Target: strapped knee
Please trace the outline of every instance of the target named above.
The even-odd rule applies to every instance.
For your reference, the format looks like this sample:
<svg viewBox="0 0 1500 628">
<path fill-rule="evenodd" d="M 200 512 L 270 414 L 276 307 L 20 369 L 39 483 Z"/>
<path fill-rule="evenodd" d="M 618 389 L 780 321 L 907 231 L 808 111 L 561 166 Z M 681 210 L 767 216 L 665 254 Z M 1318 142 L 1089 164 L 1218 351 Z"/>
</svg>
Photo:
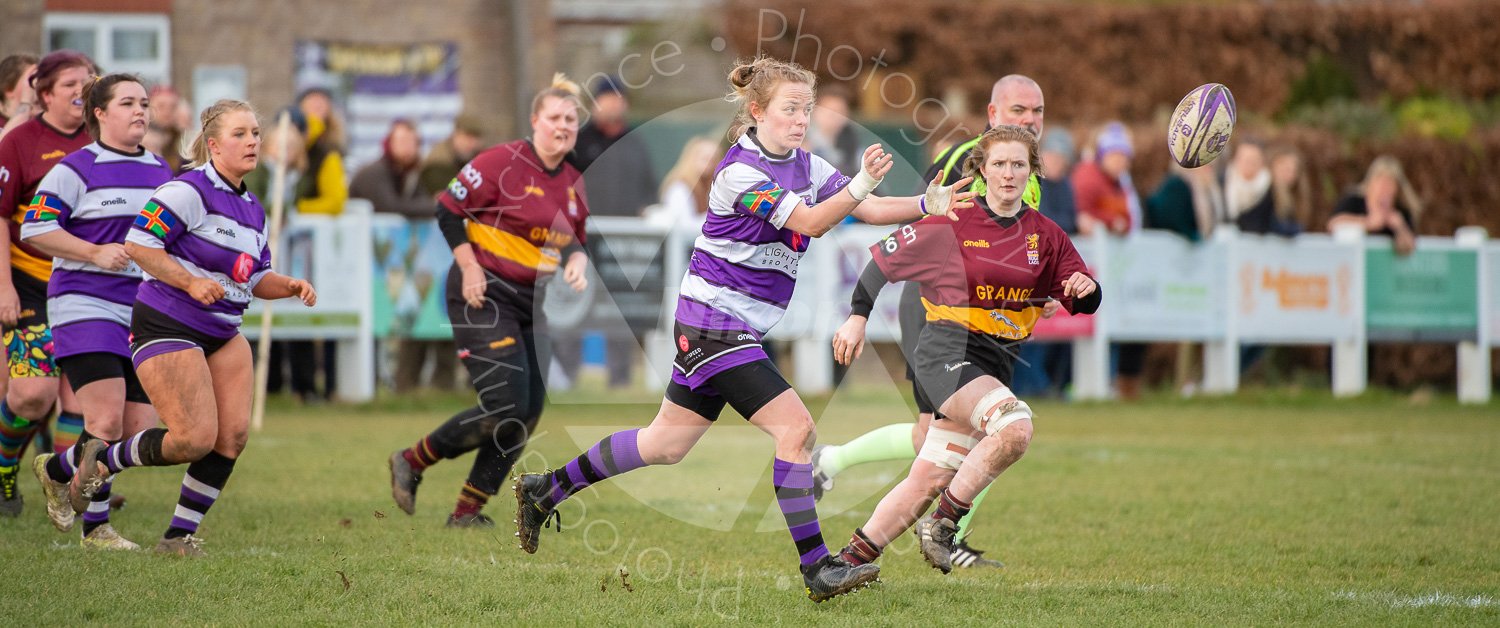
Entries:
<svg viewBox="0 0 1500 628">
<path fill-rule="evenodd" d="M 984 395 L 975 406 L 970 418 L 971 425 L 988 436 L 996 433 L 1011 423 L 1024 419 L 1033 419 L 1034 415 L 1026 402 L 1019 400 L 1009 388 L 1002 385 Z"/>
<path fill-rule="evenodd" d="M 939 429 L 929 429 L 923 445 L 918 454 L 919 459 L 929 461 L 941 468 L 957 471 L 971 450 L 978 444 L 979 440 L 968 435 Z"/>
</svg>

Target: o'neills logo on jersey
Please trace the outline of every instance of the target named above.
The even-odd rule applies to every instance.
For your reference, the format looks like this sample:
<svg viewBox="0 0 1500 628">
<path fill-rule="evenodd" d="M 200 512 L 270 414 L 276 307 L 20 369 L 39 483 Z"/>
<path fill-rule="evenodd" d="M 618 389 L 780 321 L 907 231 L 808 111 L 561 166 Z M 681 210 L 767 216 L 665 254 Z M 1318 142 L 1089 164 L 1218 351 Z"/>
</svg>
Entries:
<svg viewBox="0 0 1500 628">
<path fill-rule="evenodd" d="M 66 152 L 59 150 L 54 150 L 54 151 L 40 155 L 40 160 L 48 160 L 57 159 L 65 156 Z"/>
<path fill-rule="evenodd" d="M 685 335 L 680 335 L 678 341 L 678 345 L 681 351 L 686 352 L 688 351 L 690 347 L 689 342 Z"/>
<path fill-rule="evenodd" d="M 990 242 L 986 240 L 964 240 L 961 246 L 976 248 L 990 248 Z"/>
</svg>

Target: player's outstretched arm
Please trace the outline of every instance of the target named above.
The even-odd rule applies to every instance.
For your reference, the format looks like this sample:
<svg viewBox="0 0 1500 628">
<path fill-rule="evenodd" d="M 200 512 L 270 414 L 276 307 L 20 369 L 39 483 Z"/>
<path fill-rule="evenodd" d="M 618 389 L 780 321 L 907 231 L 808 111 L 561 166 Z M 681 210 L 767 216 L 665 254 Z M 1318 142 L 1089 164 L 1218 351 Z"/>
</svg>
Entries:
<svg viewBox="0 0 1500 628">
<path fill-rule="evenodd" d="M 928 215 L 948 216 L 951 220 L 958 220 L 957 211 L 972 208 L 975 192 L 968 189 L 973 177 L 965 177 L 950 185 L 940 185 L 942 175 L 940 171 L 930 183 L 924 195 L 909 197 L 870 197 L 852 212 L 856 218 L 868 224 L 883 225 L 906 223 Z"/>
<path fill-rule="evenodd" d="M 863 156 L 861 170 L 845 188 L 831 197 L 813 206 L 799 204 L 788 217 L 784 226 L 801 234 L 815 237 L 821 236 L 853 212 L 870 194 L 892 167 L 894 157 L 886 152 L 878 143 L 866 148 Z"/>
</svg>

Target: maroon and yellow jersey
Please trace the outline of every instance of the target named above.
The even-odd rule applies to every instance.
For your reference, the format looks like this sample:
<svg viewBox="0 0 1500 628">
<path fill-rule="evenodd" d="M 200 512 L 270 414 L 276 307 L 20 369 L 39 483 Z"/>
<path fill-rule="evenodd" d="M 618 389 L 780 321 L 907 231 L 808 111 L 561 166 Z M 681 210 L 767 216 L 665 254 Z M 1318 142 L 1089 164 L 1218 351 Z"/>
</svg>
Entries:
<svg viewBox="0 0 1500 628">
<path fill-rule="evenodd" d="M 46 124 L 39 115 L 15 128 L 0 139 L 0 219 L 5 219 L 10 235 L 11 263 L 13 268 L 44 282 L 49 280 L 52 267 L 52 257 L 21 241 L 19 232 L 26 209 L 30 204 L 41 180 L 65 156 L 91 143 L 92 139 L 81 127 L 72 134 L 65 134 Z"/>
<path fill-rule="evenodd" d="M 581 173 L 565 160 L 554 170 L 546 170 L 530 142 L 523 139 L 496 146 L 480 154 L 463 168 L 440 196 L 440 202 L 450 211 L 467 219 L 467 235 L 480 265 L 508 281 L 525 286 L 534 285 L 538 279 L 555 272 L 561 260 L 561 251 L 575 244 L 582 245 L 585 238 L 585 223 L 588 213 Z"/>
<path fill-rule="evenodd" d="M 1070 313 L 1074 311 L 1073 298 L 1063 296 L 1062 282 L 1076 272 L 1090 273 L 1066 234 L 1051 220 L 1034 210 L 1024 209 L 1009 226 L 1002 226 L 979 198 L 974 209 L 961 212 L 957 222 L 935 215 L 905 226 L 870 248 L 875 262 L 890 281 L 918 281 L 927 321 L 953 324 L 971 331 L 1019 341 L 1029 336 L 1049 296 L 1058 300 Z"/>
</svg>

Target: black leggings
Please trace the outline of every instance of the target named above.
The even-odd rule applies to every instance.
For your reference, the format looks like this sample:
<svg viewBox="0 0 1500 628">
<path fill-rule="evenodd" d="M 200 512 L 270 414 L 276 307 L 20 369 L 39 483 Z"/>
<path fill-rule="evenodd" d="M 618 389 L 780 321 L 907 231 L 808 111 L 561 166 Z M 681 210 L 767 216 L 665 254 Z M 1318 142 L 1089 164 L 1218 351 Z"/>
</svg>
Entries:
<svg viewBox="0 0 1500 628">
<path fill-rule="evenodd" d="M 515 344 L 504 347 L 512 351 L 470 351 L 461 357 L 478 395 L 478 404 L 454 415 L 429 435 L 429 442 L 438 456 L 445 459 L 458 457 L 470 451 L 478 450 L 467 482 L 488 495 L 494 495 L 524 449 L 541 415 L 545 398 L 543 366 L 547 362 L 541 358 L 537 338 L 529 328 L 518 333 Z"/>
<path fill-rule="evenodd" d="M 522 452 L 539 419 L 545 401 L 544 370 L 550 363 L 551 350 L 544 324 L 540 324 L 539 308 L 531 303 L 529 286 L 514 292 L 495 277 L 487 288 L 484 308 L 469 308 L 462 298 L 461 275 L 455 266 L 450 271 L 446 286 L 446 303 L 458 354 L 478 395 L 477 404 L 454 415 L 430 434 L 427 441 L 439 457 L 447 459 L 478 450 L 467 483 L 486 494 L 494 495 Z"/>
</svg>

